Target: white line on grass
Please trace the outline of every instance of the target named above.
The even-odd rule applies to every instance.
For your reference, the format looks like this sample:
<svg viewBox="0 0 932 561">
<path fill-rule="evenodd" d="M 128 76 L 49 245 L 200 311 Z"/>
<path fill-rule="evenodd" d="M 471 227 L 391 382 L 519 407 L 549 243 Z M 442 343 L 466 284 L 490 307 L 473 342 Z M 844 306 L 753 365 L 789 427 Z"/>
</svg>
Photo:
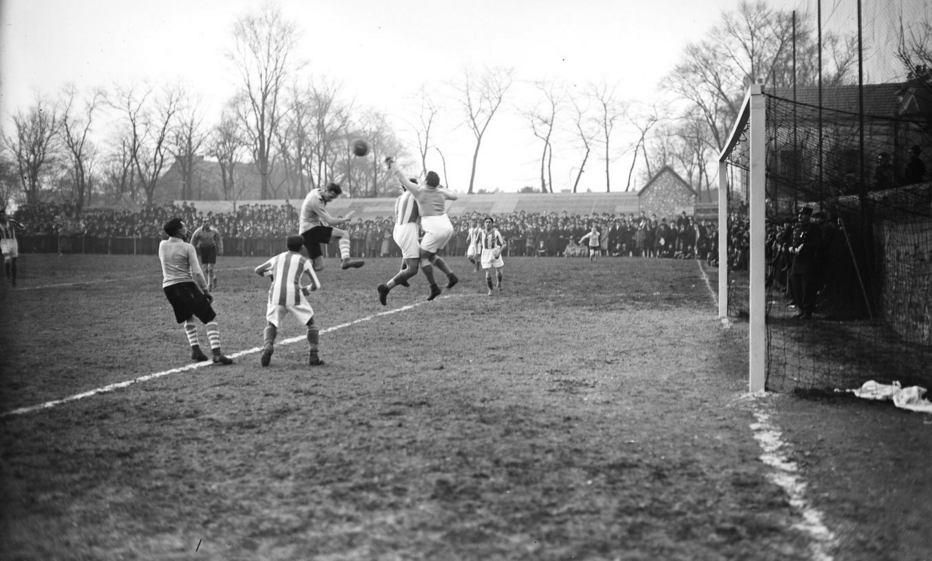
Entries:
<svg viewBox="0 0 932 561">
<path fill-rule="evenodd" d="M 127 387 L 133 384 L 142 382 L 203 367 L 212 366 L 212 361 L 189 364 L 185 366 L 143 376 L 130 380 L 119 382 L 78 394 L 32 406 L 12 410 L 0 414 L 0 418 L 17 415 L 21 415 L 54 407 L 58 405 Z M 382 312 L 322 330 L 320 334 L 325 334 L 371 320 L 375 318 L 409 310 L 427 303 L 427 300 L 417 303 Z M 227 356 L 234 358 L 260 352 L 263 347 L 256 347 L 238 352 Z M 286 345 L 306 340 L 306 336 L 298 336 L 281 341 L 278 345 Z M 442 296 L 442 300 L 452 296 Z"/>
<path fill-rule="evenodd" d="M 127 277 L 123 277 L 115 279 L 106 279 L 53 284 L 45 285 L 22 287 L 17 291 L 28 290 L 37 290 L 84 285 L 89 285 L 109 283 L 150 278 L 158 278 L 159 274 L 157 272 L 150 275 Z M 252 270 L 252 267 L 238 267 L 223 269 L 223 271 Z"/>
<path fill-rule="evenodd" d="M 818 510 L 810 506 L 805 497 L 806 485 L 799 473 L 798 465 L 790 459 L 780 450 L 786 446 L 783 440 L 781 431 L 771 420 L 769 413 L 763 411 L 764 407 L 755 399 L 755 415 L 757 422 L 750 425 L 756 439 L 764 452 L 760 457 L 763 462 L 775 470 L 767 476 L 774 483 L 784 489 L 790 499 L 790 503 L 802 516 L 803 521 L 793 526 L 811 537 L 810 550 L 815 561 L 833 561 L 829 551 L 834 548 L 837 542 L 835 535 L 827 528 L 823 521 L 823 514 Z M 762 393 L 753 397 L 763 397 Z"/>
<path fill-rule="evenodd" d="M 702 260 L 697 260 L 698 266 L 703 279 L 708 289 L 711 296 L 716 309 L 718 308 L 718 300 L 716 291 L 712 288 L 711 283 L 709 277 L 704 268 L 702 264 Z M 727 317 L 721 319 L 722 324 L 726 329 L 730 327 L 730 321 Z"/>
<path fill-rule="evenodd" d="M 784 490 L 789 497 L 791 506 L 799 512 L 803 520 L 793 526 L 809 535 L 812 540 L 810 547 L 814 561 L 833 561 L 829 552 L 837 543 L 835 536 L 824 524 L 822 513 L 808 504 L 804 497 L 806 485 L 799 474 L 798 464 L 788 459 L 780 450 L 786 446 L 782 438 L 782 434 L 759 399 L 766 396 L 765 392 L 750 395 L 757 423 L 751 425 L 754 437 L 764 452 L 760 458 L 763 463 L 776 470 L 768 475 L 769 479 Z M 700 260 L 699 265 L 700 271 L 717 309 L 718 303 L 717 295 L 713 288 Z M 722 321 L 725 328 L 731 327 L 726 317 Z"/>
</svg>

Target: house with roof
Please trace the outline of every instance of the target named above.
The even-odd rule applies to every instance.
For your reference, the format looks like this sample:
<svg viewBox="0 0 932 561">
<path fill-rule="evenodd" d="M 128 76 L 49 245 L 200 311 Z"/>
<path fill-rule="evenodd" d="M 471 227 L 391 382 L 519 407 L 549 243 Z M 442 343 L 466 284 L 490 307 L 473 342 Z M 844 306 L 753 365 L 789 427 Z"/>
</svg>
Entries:
<svg viewBox="0 0 932 561">
<path fill-rule="evenodd" d="M 638 193 L 638 204 L 640 211 L 648 216 L 655 214 L 658 219 L 676 217 L 685 211 L 689 216 L 695 215 L 697 199 L 697 194 L 690 184 L 686 181 L 669 166 L 663 166 Z"/>
</svg>

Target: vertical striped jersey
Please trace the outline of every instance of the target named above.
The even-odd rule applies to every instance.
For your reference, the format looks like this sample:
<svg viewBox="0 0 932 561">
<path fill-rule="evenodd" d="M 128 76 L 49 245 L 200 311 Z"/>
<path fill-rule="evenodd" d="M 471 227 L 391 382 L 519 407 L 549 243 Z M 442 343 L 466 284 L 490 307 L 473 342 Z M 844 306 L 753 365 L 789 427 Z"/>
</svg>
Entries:
<svg viewBox="0 0 932 561">
<path fill-rule="evenodd" d="M 503 237 L 497 228 L 494 228 L 490 231 L 480 230 L 478 236 L 479 242 L 484 249 L 495 249 L 504 245 Z"/>
<path fill-rule="evenodd" d="M 16 240 L 16 237 L 14 225 L 11 221 L 4 221 L 0 223 L 0 239 L 9 240 Z"/>
<path fill-rule="evenodd" d="M 395 209 L 396 225 L 402 225 L 410 223 L 416 223 L 420 215 L 418 206 L 414 197 L 409 191 L 405 190 L 395 201 Z"/>
<path fill-rule="evenodd" d="M 268 269 L 274 279 L 269 290 L 269 305 L 298 305 L 302 302 L 303 296 L 301 289 L 301 279 L 305 272 L 309 275 L 315 286 L 320 287 L 320 283 L 314 271 L 310 260 L 299 253 L 288 251 L 275 256 L 261 267 L 268 265 Z"/>
</svg>

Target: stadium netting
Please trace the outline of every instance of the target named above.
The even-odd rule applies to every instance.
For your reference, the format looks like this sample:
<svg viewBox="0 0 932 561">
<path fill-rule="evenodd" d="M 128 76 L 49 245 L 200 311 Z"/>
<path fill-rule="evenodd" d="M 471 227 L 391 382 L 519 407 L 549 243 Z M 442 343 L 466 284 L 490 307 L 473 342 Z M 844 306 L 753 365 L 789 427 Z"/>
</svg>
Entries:
<svg viewBox="0 0 932 561">
<path fill-rule="evenodd" d="M 874 115 L 794 101 L 778 90 L 773 92 L 762 91 L 765 149 L 762 158 L 751 159 L 752 116 L 736 123 L 730 146 L 722 153 L 720 168 L 727 191 L 727 265 L 719 268 L 727 277 L 728 317 L 752 321 L 751 254 L 764 251 L 764 300 L 766 340 L 764 389 L 771 391 L 820 392 L 857 388 L 869 380 L 932 388 L 932 194 L 932 182 L 908 184 L 901 170 L 910 149 L 918 145 L 925 155 L 932 151 L 932 115 Z M 815 273 L 816 307 L 812 321 L 801 318 L 789 283 L 792 269 L 793 228 L 797 227 L 797 210 L 805 206 L 824 213 Z M 764 166 L 764 242 L 751 244 L 751 199 L 755 167 Z"/>
</svg>

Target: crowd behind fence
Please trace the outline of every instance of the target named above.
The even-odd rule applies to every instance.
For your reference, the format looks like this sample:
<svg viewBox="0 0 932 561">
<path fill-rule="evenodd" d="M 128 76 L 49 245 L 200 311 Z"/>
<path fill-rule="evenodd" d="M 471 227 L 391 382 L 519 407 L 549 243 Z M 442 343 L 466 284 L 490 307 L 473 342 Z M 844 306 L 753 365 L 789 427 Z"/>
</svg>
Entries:
<svg viewBox="0 0 932 561">
<path fill-rule="evenodd" d="M 180 216 L 191 231 L 207 221 L 222 235 L 224 256 L 270 256 L 280 252 L 286 235 L 297 233 L 298 219 L 296 208 L 286 205 L 243 205 L 233 213 L 201 213 L 194 204 L 152 206 L 139 211 L 93 209 L 78 215 L 72 205 L 42 204 L 19 207 L 13 217 L 24 226 L 20 242 L 21 253 L 33 253 L 146 255 L 157 253 L 159 242 L 165 237 L 160 227 L 169 217 Z M 605 212 L 581 215 L 564 212 L 532 213 L 521 212 L 491 215 L 506 241 L 505 256 L 547 257 L 587 255 L 588 249 L 576 247 L 594 224 L 600 235 L 600 249 L 605 256 L 684 258 L 709 259 L 714 265 L 717 243 L 717 229 L 709 221 L 698 221 L 684 212 L 677 216 L 659 217 L 654 214 L 613 214 Z M 400 250 L 392 238 L 393 216 L 354 220 L 344 228 L 349 232 L 352 256 L 360 258 L 400 257 Z M 451 217 L 456 233 L 441 255 L 466 255 L 470 228 L 481 228 L 486 215 L 475 212 Z M 327 249 L 327 255 L 337 255 L 338 249 L 334 241 Z"/>
</svg>

